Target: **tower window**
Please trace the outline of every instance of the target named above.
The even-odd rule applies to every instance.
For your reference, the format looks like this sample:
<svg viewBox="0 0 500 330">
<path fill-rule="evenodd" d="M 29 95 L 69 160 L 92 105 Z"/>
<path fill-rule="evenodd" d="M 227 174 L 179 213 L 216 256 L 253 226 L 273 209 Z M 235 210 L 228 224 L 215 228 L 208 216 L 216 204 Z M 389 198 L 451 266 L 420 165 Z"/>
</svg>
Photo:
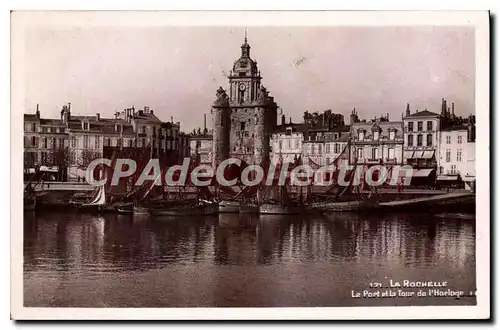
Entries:
<svg viewBox="0 0 500 330">
<path fill-rule="evenodd" d="M 246 72 L 239 72 L 239 76 L 241 77 L 245 77 L 246 76 Z"/>
<path fill-rule="evenodd" d="M 240 64 L 241 69 L 242 68 L 246 68 L 247 66 L 247 62 L 245 61 L 241 61 Z"/>
<path fill-rule="evenodd" d="M 245 130 L 246 124 L 245 122 L 241 122 L 240 125 L 240 130 L 243 131 Z"/>
</svg>

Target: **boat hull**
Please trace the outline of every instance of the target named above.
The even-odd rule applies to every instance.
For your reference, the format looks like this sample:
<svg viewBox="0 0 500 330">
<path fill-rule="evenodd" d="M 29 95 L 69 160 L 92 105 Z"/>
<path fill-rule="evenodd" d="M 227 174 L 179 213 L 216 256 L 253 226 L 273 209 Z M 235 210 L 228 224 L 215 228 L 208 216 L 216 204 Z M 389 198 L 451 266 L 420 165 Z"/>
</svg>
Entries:
<svg viewBox="0 0 500 330">
<path fill-rule="evenodd" d="M 241 204 L 239 208 L 239 213 L 246 214 L 258 214 L 260 209 L 258 205 L 248 204 Z"/>
<path fill-rule="evenodd" d="M 213 215 L 217 214 L 219 210 L 219 205 L 215 204 L 200 205 L 188 207 L 174 208 L 170 207 L 162 208 L 156 208 L 150 209 L 150 213 L 154 216 L 167 216 L 171 217 L 188 216 L 202 216 Z"/>
<path fill-rule="evenodd" d="M 240 204 L 239 202 L 231 201 L 223 201 L 219 203 L 218 208 L 218 212 L 221 213 L 239 213 L 240 211 Z"/>
<path fill-rule="evenodd" d="M 265 203 L 259 206 L 259 213 L 262 214 L 284 215 L 286 215 L 299 214 L 303 212 L 303 208 L 300 206 L 295 206 L 293 205 L 289 206 L 285 206 L 277 204 L 267 204 Z"/>
</svg>

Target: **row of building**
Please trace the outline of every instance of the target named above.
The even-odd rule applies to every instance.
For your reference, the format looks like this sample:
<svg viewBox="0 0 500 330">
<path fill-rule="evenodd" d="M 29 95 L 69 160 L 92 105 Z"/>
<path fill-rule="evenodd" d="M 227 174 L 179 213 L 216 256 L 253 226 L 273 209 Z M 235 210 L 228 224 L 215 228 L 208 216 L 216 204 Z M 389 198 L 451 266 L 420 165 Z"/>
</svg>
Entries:
<svg viewBox="0 0 500 330">
<path fill-rule="evenodd" d="M 99 112 L 92 116 L 79 116 L 71 114 L 71 104 L 63 106 L 58 119 L 49 119 L 41 117 L 40 110 L 38 104 L 34 114 L 24 114 L 24 169 L 29 172 L 39 165 L 64 169 L 60 180 L 74 180 L 84 177 L 87 165 L 93 160 L 104 156 L 104 149 L 146 149 L 152 158 L 163 154 L 169 157 L 171 163 L 179 163 L 183 157 L 189 157 L 189 145 L 188 136 L 180 131 L 180 123 L 171 121 L 167 122 L 161 121 L 148 106 L 141 110 L 137 110 L 133 107 L 115 113 L 114 118 L 102 118 Z"/>
<path fill-rule="evenodd" d="M 420 173 L 429 174 L 433 173 L 444 180 L 461 180 L 469 183 L 475 180 L 475 115 L 464 118 L 454 114 L 454 104 L 449 108 L 445 99 L 443 99 L 441 112 L 437 113 L 426 110 L 412 112 L 409 103 L 400 120 L 391 121 L 388 115 L 368 120 L 360 120 L 358 112 L 354 108 L 349 115 L 349 122 L 345 123 L 343 115 L 334 113 L 330 110 L 319 113 L 304 112 L 302 123 L 286 122 L 284 114 L 281 118 L 281 123 L 274 128 L 270 135 L 269 156 L 272 163 L 287 162 L 292 163 L 299 158 L 306 164 L 320 166 L 332 164 L 343 152 L 349 155 L 348 164 L 365 164 L 410 165 Z M 200 157 L 203 163 L 212 164 L 213 142 L 212 134 L 205 129 L 203 133 L 190 136 L 190 155 Z"/>
<path fill-rule="evenodd" d="M 149 150 L 151 157 L 168 154 L 171 163 L 181 163 L 183 158 L 189 156 L 202 163 L 215 165 L 230 157 L 238 158 L 248 163 L 260 163 L 267 160 L 274 162 L 293 162 L 299 158 L 305 163 L 318 166 L 329 165 L 342 154 L 348 154 L 346 161 L 352 164 L 370 164 L 411 165 L 422 173 L 432 173 L 448 178 L 454 177 L 470 182 L 475 181 L 475 115 L 464 118 L 455 115 L 454 103 L 449 107 L 446 100 L 442 100 L 440 114 L 426 110 L 412 112 L 409 103 L 400 120 L 391 120 L 388 115 L 361 120 L 356 109 L 351 110 L 347 124 L 343 115 L 328 110 L 321 113 L 304 112 L 302 123 L 287 122 L 274 98 L 262 84 L 262 77 L 256 61 L 250 57 L 250 47 L 245 36 L 239 57 L 235 60 L 228 77 L 229 85 L 227 91 L 220 87 L 216 92 L 216 98 L 212 105 L 212 130 L 207 130 L 207 119 L 205 114 L 203 127 L 189 134 L 181 133 L 180 122 L 161 121 L 149 107 L 136 111 L 134 107 L 115 113 L 114 118 L 102 118 L 98 112 L 95 116 L 76 116 L 71 114 L 71 104 L 63 106 L 59 119 L 42 119 L 37 105 L 36 114 L 24 114 L 24 129 L 25 168 L 31 168 L 38 164 L 68 167 L 68 181 L 82 175 L 87 164 L 111 148 L 132 148 Z"/>
</svg>

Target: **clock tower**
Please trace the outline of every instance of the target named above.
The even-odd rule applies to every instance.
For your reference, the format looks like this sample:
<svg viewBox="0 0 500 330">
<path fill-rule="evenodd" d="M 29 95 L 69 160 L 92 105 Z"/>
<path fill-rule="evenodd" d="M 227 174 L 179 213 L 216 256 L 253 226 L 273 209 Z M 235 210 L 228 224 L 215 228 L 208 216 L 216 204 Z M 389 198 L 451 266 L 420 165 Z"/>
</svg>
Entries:
<svg viewBox="0 0 500 330">
<path fill-rule="evenodd" d="M 232 70 L 229 77 L 230 90 L 229 95 L 231 103 L 240 104 L 250 103 L 256 100 L 261 81 L 260 73 L 257 67 L 257 62 L 250 58 L 250 50 L 251 48 L 247 41 L 246 36 L 241 47 L 241 55 L 239 59 L 234 62 Z"/>
<path fill-rule="evenodd" d="M 234 63 L 229 76 L 229 88 L 227 92 L 220 89 L 218 93 L 219 97 L 225 93 L 227 111 L 222 110 L 220 98 L 213 105 L 214 121 L 214 142 L 213 156 L 214 162 L 219 163 L 227 156 L 241 159 L 247 163 L 258 164 L 264 162 L 269 159 L 269 140 L 273 129 L 277 123 L 277 105 L 264 86 L 261 85 L 261 77 L 256 62 L 250 58 L 250 46 L 245 35 L 244 42 L 241 46 L 241 55 Z"/>
</svg>

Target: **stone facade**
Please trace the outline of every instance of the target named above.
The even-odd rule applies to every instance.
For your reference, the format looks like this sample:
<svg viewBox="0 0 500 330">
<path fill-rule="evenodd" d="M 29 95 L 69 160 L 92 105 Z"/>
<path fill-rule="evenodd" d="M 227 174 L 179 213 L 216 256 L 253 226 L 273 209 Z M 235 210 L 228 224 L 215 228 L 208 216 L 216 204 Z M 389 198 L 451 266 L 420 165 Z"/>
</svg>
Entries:
<svg viewBox="0 0 500 330">
<path fill-rule="evenodd" d="M 213 122 L 213 161 L 214 165 L 230 157 L 238 158 L 248 163 L 260 163 L 269 160 L 269 148 L 272 131 L 277 122 L 277 105 L 266 89 L 261 84 L 261 77 L 255 61 L 250 58 L 250 46 L 246 39 L 241 47 L 241 57 L 235 61 L 229 76 L 229 94 L 221 88 L 217 91 L 216 100 L 212 106 Z"/>
</svg>

